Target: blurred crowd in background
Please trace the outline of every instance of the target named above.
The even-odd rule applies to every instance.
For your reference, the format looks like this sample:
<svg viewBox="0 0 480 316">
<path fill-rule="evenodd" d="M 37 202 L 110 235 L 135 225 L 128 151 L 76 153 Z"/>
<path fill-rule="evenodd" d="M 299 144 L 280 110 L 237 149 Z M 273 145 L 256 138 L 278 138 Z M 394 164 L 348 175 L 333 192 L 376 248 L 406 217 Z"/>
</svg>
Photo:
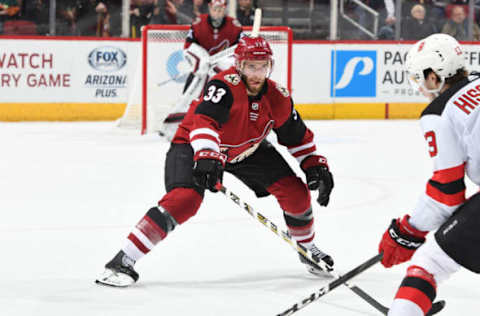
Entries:
<svg viewBox="0 0 480 316">
<path fill-rule="evenodd" d="M 337 39 L 416 40 L 437 32 L 449 34 L 461 41 L 480 41 L 480 4 L 469 5 L 469 0 L 339 0 Z M 121 0 L 0 0 L 0 35 L 86 36 L 109 37 L 127 36 L 122 29 L 124 6 Z M 331 13 L 330 0 L 236 0 L 236 16 L 242 25 L 252 25 L 254 9 L 258 7 L 262 8 L 263 14 L 262 25 L 288 25 L 294 30 L 294 39 L 329 39 L 331 35 L 330 28 Z M 140 37 L 140 30 L 143 25 L 152 24 L 190 24 L 199 14 L 208 13 L 207 0 L 130 0 L 128 26 L 128 36 L 134 38 Z M 374 22 L 378 14 L 377 28 Z M 472 7 L 474 12 L 469 14 Z M 468 23 L 471 16 L 472 22 Z"/>
</svg>

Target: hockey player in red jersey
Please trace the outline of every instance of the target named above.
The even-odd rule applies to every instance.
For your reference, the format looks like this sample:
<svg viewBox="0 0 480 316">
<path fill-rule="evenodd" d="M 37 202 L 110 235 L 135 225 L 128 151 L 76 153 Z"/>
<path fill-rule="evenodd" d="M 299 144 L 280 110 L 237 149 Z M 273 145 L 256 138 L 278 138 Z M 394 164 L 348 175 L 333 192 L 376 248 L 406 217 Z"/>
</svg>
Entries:
<svg viewBox="0 0 480 316">
<path fill-rule="evenodd" d="M 421 316 L 427 314 L 436 295 L 436 286 L 462 267 L 476 273 L 480 273 L 480 255 L 478 251 L 480 240 L 480 192 L 466 200 L 464 178 L 466 174 L 475 184 L 480 185 L 480 75 L 473 73 L 469 75 L 465 69 L 465 61 L 461 46 L 453 37 L 445 34 L 434 34 L 416 43 L 407 54 L 406 65 L 409 78 L 413 85 L 432 100 L 422 113 L 420 121 L 433 165 L 433 175 L 427 183 L 425 192 L 421 196 L 411 214 L 393 220 L 383 236 L 378 250 L 384 253 L 382 264 L 388 267 L 410 260 L 409 266 L 389 312 L 388 316 Z M 429 231 L 437 231 L 427 241 L 425 237 Z"/>
<path fill-rule="evenodd" d="M 226 15 L 226 0 L 209 0 L 209 13 L 200 15 L 192 24 L 183 48 L 187 49 L 194 43 L 200 46 L 207 51 L 209 55 L 213 55 L 224 49 L 237 44 L 242 32 L 242 25 L 235 19 Z"/>
<path fill-rule="evenodd" d="M 309 190 L 318 190 L 318 204 L 328 206 L 333 181 L 326 158 L 317 154 L 312 131 L 307 128 L 295 109 L 288 90 L 268 78 L 273 66 L 272 52 L 268 43 L 261 37 L 243 37 L 235 51 L 235 66 L 214 76 L 207 84 L 202 98 L 194 102 L 179 127 L 166 157 L 165 178 L 166 193 L 156 206 L 150 209 L 129 234 L 124 247 L 106 266 L 105 272 L 97 279 L 98 283 L 116 286 L 128 286 L 139 278 L 133 267 L 134 263 L 150 251 L 177 226 L 184 223 L 197 212 L 203 199 L 205 189 L 216 192 L 218 183 L 222 181 L 223 170 L 233 174 L 260 197 L 272 195 L 276 198 L 282 210 L 290 235 L 302 246 L 310 250 L 316 262 L 322 260 L 329 265 L 333 265 L 333 259 L 314 245 L 314 221 Z M 265 139 L 272 129 L 276 133 L 278 142 L 287 147 L 289 151 L 298 161 L 306 176 L 307 185 L 298 177 L 273 145 Z M 299 258 L 313 274 L 322 274 L 306 258 Z"/>
<path fill-rule="evenodd" d="M 185 58 L 192 67 L 192 73 L 190 73 L 185 84 L 183 94 L 173 109 L 171 114 L 167 117 L 163 125 L 161 133 L 169 140 L 172 138 L 179 124 L 183 119 L 188 108 L 191 103 L 195 98 L 199 97 L 209 77 L 232 66 L 233 62 L 232 58 L 225 58 L 215 64 L 210 63 L 210 56 L 214 55 L 219 52 L 238 43 L 238 41 L 243 35 L 241 24 L 235 19 L 225 15 L 226 11 L 226 0 L 210 0 L 208 5 L 209 13 L 200 15 L 192 24 L 184 44 L 184 54 Z"/>
</svg>

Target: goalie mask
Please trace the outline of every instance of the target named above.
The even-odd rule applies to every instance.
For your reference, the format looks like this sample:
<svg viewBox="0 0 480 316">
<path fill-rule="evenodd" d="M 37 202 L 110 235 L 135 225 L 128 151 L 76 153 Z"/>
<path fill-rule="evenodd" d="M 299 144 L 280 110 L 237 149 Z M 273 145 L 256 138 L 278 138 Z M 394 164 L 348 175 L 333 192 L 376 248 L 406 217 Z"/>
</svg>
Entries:
<svg viewBox="0 0 480 316">
<path fill-rule="evenodd" d="M 462 49 L 459 43 L 452 37 L 446 34 L 434 34 L 426 38 L 417 42 L 409 51 L 407 55 L 405 64 L 407 71 L 407 75 L 411 85 L 417 90 L 421 89 L 431 93 L 438 93 L 443 87 L 446 79 L 455 75 L 459 69 L 464 69 L 465 65 L 465 61 Z M 425 75 L 427 70 L 432 70 L 438 77 L 440 81 L 439 87 L 435 89 L 428 89 L 425 85 Z"/>
<path fill-rule="evenodd" d="M 208 4 L 209 8 L 209 14 L 212 24 L 215 28 L 218 28 L 222 23 L 225 16 L 226 7 L 227 1 L 225 0 L 210 0 Z"/>
<path fill-rule="evenodd" d="M 263 37 L 259 36 L 254 38 L 245 36 L 240 39 L 234 54 L 235 58 L 235 64 L 237 71 L 241 74 L 243 73 L 245 61 L 248 60 L 264 60 L 268 61 L 268 68 L 266 76 L 268 77 L 271 73 L 273 66 L 273 53 L 267 41 Z"/>
</svg>

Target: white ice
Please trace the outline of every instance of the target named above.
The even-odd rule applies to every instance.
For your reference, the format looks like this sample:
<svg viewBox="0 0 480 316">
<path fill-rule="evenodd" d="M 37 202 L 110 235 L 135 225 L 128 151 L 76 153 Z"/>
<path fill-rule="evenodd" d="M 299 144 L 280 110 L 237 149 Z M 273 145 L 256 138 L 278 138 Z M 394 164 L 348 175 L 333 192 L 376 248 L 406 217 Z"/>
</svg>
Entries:
<svg viewBox="0 0 480 316">
<path fill-rule="evenodd" d="M 204 203 L 196 216 L 178 228 L 136 265 L 141 280 L 131 288 L 119 289 L 94 285 L 94 279 L 123 244 L 130 229 L 163 195 L 164 156 L 169 146 L 156 135 L 140 136 L 135 133 L 119 131 L 112 122 L 89 123 L 0 123 L 0 316 L 149 315 L 276 315 L 332 280 L 310 276 L 289 246 L 222 195 L 207 193 Z M 314 121 L 306 123 L 315 131 L 318 151 L 328 157 L 336 182 L 329 207 L 323 209 L 314 203 L 317 245 L 335 258 L 338 272 L 344 272 L 376 254 L 379 241 L 390 220 L 411 210 L 431 173 L 431 165 L 417 121 Z M 480 297 L 479 277 L 463 269 L 440 286 L 437 298 L 447 300 L 447 305 L 442 315 L 475 315 Z M 343 285 L 302 310 L 297 315 L 381 315 Z M 379 264 L 351 281 L 386 305 L 390 303 L 408 265 L 386 270 Z M 228 175 L 223 183 L 269 219 L 285 228 L 279 207 L 273 198 L 258 199 L 235 179 Z M 296 171 L 301 174 L 296 162 L 282 149 Z M 477 189 L 469 186 L 470 194 Z"/>
</svg>

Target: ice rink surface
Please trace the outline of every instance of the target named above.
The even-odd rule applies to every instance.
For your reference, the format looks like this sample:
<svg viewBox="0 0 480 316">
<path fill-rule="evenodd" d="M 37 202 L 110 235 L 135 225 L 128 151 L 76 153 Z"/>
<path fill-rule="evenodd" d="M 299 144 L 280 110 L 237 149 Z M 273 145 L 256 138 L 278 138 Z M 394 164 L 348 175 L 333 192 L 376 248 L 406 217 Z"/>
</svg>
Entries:
<svg viewBox="0 0 480 316">
<path fill-rule="evenodd" d="M 135 266 L 141 279 L 132 288 L 119 289 L 94 285 L 94 278 L 103 271 L 103 265 L 119 250 L 131 228 L 163 195 L 164 157 L 169 145 L 156 135 L 140 136 L 132 132 L 119 131 L 112 122 L 93 123 L 0 123 L 1 160 L 0 169 L 0 316 L 135 315 L 139 316 L 162 315 L 276 315 L 330 281 L 309 275 L 289 246 L 221 194 L 208 193 L 197 215 L 172 233 Z M 417 121 L 383 121 L 311 121 L 306 123 L 315 131 L 318 152 L 327 156 L 335 179 L 335 186 L 328 208 L 322 208 L 314 204 L 317 246 L 334 256 L 338 272 L 344 272 L 376 254 L 378 243 L 391 218 L 400 216 L 412 209 L 431 174 L 431 164 Z M 479 276 L 463 269 L 440 286 L 437 298 L 447 300 L 447 306 L 440 315 L 476 315 L 480 297 Z M 320 315 L 381 315 L 346 287 L 339 287 L 295 315 Z M 390 303 L 408 265 L 404 264 L 387 271 L 379 264 L 351 281 L 386 305 Z M 271 198 L 258 199 L 235 179 L 227 174 L 223 183 L 243 198 L 257 210 L 284 229 L 285 225 L 276 201 Z M 281 148 L 296 171 L 301 173 L 295 160 Z M 477 189 L 469 185 L 468 194 Z"/>
</svg>

